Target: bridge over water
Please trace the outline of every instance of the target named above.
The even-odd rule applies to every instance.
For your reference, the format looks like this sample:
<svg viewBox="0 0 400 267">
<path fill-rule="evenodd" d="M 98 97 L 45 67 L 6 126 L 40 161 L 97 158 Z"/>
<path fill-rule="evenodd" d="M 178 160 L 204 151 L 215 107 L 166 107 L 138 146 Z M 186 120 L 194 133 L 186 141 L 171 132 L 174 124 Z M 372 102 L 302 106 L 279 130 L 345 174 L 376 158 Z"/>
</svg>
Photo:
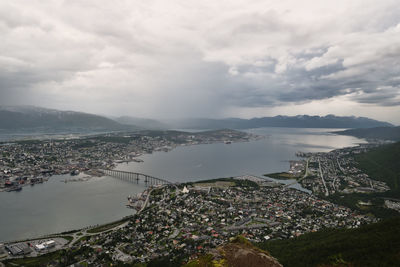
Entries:
<svg viewBox="0 0 400 267">
<path fill-rule="evenodd" d="M 174 184 L 171 182 L 166 180 L 141 173 L 131 172 L 116 170 L 109 170 L 103 169 L 105 170 L 102 170 L 106 175 L 119 179 L 126 181 L 138 183 L 141 179 L 145 184 L 150 185 L 157 185 L 170 184 Z"/>
</svg>

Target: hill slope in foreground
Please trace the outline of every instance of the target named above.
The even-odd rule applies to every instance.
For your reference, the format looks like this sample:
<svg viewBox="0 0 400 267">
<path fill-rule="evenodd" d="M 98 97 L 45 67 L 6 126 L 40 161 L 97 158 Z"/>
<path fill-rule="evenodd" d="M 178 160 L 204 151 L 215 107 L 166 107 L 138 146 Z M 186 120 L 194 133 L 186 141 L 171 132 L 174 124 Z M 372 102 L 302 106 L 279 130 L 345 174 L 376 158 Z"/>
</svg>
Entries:
<svg viewBox="0 0 400 267">
<path fill-rule="evenodd" d="M 208 266 L 210 267 L 215 266 L 215 267 L 219 266 L 240 267 L 244 266 L 251 267 L 283 267 L 280 263 L 267 252 L 261 249 L 254 246 L 247 240 L 241 236 L 237 236 L 233 241 L 219 247 L 209 252 L 209 254 L 200 257 L 183 266 L 186 267 L 203 267 Z"/>
<path fill-rule="evenodd" d="M 377 223 L 363 226 L 357 229 L 329 229 L 313 233 L 306 234 L 294 239 L 276 240 L 266 242 L 258 244 L 259 247 L 270 252 L 272 256 L 277 258 L 284 267 L 298 266 L 399 266 L 400 260 L 400 216 Z"/>
</svg>

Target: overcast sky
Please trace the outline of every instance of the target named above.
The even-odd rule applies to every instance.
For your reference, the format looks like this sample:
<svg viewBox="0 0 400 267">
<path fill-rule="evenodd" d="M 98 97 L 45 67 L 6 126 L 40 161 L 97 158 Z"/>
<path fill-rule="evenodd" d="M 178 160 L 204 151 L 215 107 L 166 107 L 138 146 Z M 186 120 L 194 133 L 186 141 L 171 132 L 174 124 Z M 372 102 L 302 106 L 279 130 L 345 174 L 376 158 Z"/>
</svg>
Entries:
<svg viewBox="0 0 400 267">
<path fill-rule="evenodd" d="M 201 0 L 148 0 L 144 1 L 66 0 L 13 0 L 0 2 L 0 104 L 7 105 L 27 104 L 60 109 L 75 110 L 101 114 L 161 118 L 192 117 L 253 117 L 302 114 L 319 115 L 331 114 L 365 116 L 400 124 L 400 10 L 398 0 L 357 0 L 313 1 Z"/>
</svg>

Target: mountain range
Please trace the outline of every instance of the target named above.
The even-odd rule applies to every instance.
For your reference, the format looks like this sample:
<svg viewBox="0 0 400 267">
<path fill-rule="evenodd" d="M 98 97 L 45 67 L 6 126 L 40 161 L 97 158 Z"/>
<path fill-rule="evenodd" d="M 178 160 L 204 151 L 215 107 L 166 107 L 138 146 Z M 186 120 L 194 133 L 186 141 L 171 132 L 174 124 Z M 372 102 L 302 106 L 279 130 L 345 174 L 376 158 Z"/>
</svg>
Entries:
<svg viewBox="0 0 400 267">
<path fill-rule="evenodd" d="M 383 127 L 392 127 L 393 125 L 389 123 L 362 117 L 341 117 L 332 115 L 322 116 L 307 116 L 309 115 L 267 117 L 247 119 L 234 118 L 220 119 L 189 119 L 161 122 L 157 120 L 144 118 L 139 118 L 127 116 L 110 118 L 98 115 L 72 111 L 63 111 L 31 106 L 0 106 L 0 131 L 13 132 L 29 131 L 50 133 L 61 132 L 78 132 L 101 131 L 131 131 L 145 129 L 172 129 L 176 128 L 187 129 L 219 129 L 223 128 L 238 129 L 244 129 L 266 127 L 329 128 L 360 128 Z"/>
<path fill-rule="evenodd" d="M 363 117 L 356 117 L 352 116 L 342 117 L 333 115 L 321 116 L 298 115 L 296 116 L 283 116 L 279 115 L 274 117 L 266 117 L 247 119 L 232 118 L 222 119 L 188 119 L 175 122 L 175 125 L 180 128 L 193 129 L 215 129 L 220 128 L 241 129 L 245 129 L 267 127 L 282 127 L 305 128 L 360 128 L 383 127 L 389 127 L 393 126 L 392 124 Z"/>
<path fill-rule="evenodd" d="M 48 132 L 61 132 L 65 131 L 69 132 L 102 131 L 116 131 L 132 129 L 137 129 L 137 127 L 127 126 L 105 117 L 81 112 L 67 111 L 63 111 L 30 106 L 19 106 L 15 107 L 0 107 L 0 129 L 4 131 L 25 131 Z"/>
<path fill-rule="evenodd" d="M 120 116 L 122 117 L 113 118 L 116 122 L 127 125 L 131 125 L 139 127 L 145 129 L 167 129 L 172 128 L 168 124 L 152 119 L 142 118 L 127 116 Z"/>
</svg>

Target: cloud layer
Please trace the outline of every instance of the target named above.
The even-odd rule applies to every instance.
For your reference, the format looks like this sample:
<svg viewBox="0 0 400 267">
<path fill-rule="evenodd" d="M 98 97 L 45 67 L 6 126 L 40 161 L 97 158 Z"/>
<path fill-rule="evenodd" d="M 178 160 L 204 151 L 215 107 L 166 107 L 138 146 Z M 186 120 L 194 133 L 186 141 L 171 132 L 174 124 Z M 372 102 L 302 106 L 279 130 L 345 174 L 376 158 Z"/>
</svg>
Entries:
<svg viewBox="0 0 400 267">
<path fill-rule="evenodd" d="M 0 104 L 32 104 L 64 109 L 73 109 L 106 114 L 125 114 L 154 117 L 219 116 L 263 116 L 287 109 L 297 113 L 341 113 L 345 105 L 356 106 L 357 115 L 370 116 L 397 122 L 400 112 L 400 10 L 396 0 L 308 1 L 199 1 L 185 0 L 119 1 L 115 2 L 95 0 L 79 1 L 29 1 L 15 0 L 0 2 Z M 324 109 L 321 103 L 335 103 Z"/>
</svg>

